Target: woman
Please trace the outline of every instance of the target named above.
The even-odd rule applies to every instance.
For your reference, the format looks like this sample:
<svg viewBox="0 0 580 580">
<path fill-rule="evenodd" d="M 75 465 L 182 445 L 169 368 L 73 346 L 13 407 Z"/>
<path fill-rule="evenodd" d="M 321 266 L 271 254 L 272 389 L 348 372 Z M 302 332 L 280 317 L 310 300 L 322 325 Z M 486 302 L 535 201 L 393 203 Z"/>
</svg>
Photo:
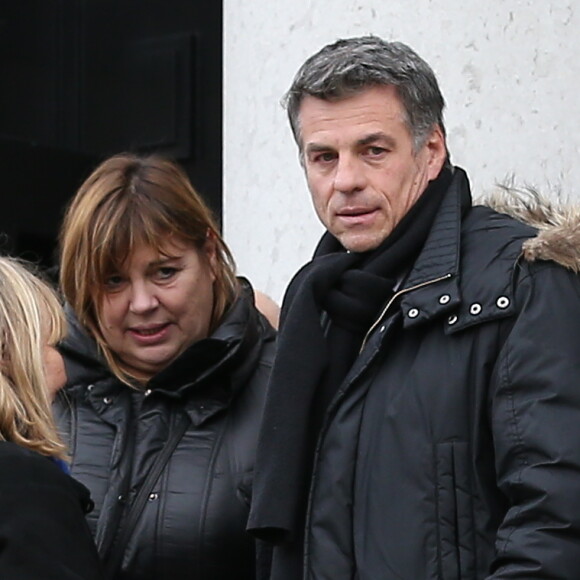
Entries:
<svg viewBox="0 0 580 580">
<path fill-rule="evenodd" d="M 254 542 L 245 534 L 256 442 L 274 347 L 274 330 L 255 307 L 252 289 L 247 281 L 235 278 L 233 260 L 209 212 L 178 165 L 155 156 L 143 157 L 126 154 L 106 159 L 84 182 L 68 209 L 61 231 L 60 283 L 70 309 L 70 332 L 62 347 L 69 382 L 58 405 L 59 421 L 68 436 L 72 457 L 72 473 L 89 488 L 96 506 L 89 519 L 108 578 L 195 580 L 254 579 Z"/>
<path fill-rule="evenodd" d="M 63 337 L 65 329 L 64 315 L 56 296 L 50 287 L 34 275 L 24 263 L 8 257 L 0 258 L 0 578 L 46 580 L 101 579 L 98 557 L 84 515 L 91 507 L 88 490 L 65 472 L 65 447 L 58 437 L 51 415 L 49 399 L 63 384 L 64 371 L 62 359 L 54 345 Z"/>
</svg>

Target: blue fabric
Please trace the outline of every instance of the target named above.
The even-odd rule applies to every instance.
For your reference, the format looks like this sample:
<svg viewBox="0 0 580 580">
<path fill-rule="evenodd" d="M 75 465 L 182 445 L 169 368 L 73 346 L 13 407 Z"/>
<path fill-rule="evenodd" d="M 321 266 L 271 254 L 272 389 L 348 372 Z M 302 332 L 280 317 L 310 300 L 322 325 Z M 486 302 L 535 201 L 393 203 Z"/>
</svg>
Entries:
<svg viewBox="0 0 580 580">
<path fill-rule="evenodd" d="M 63 472 L 70 475 L 70 468 L 67 462 L 59 458 L 54 457 L 50 457 L 51 460 L 59 467 L 60 467 Z"/>
</svg>

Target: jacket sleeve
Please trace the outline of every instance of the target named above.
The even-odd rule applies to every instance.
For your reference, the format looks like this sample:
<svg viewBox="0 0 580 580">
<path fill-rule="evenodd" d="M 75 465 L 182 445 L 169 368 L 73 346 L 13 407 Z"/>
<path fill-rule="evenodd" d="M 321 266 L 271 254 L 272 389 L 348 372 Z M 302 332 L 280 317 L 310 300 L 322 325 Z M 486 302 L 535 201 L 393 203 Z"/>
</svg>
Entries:
<svg viewBox="0 0 580 580">
<path fill-rule="evenodd" d="M 545 262 L 538 264 L 523 264 L 515 292 L 519 314 L 505 342 L 498 361 L 490 402 L 492 428 L 496 457 L 496 475 L 499 488 L 507 498 L 507 511 L 497 533 L 496 544 L 497 557 L 488 580 L 545 578 L 573 580 L 580 577 L 580 277 L 554 264 Z"/>
<path fill-rule="evenodd" d="M 0 578 L 28 578 L 38 580 L 98 580 L 102 578 L 99 560 L 82 510 L 88 498 L 88 491 L 49 460 L 26 450 L 14 453 L 9 448 L 7 454 L 3 449 L 0 455 L 0 472 L 2 476 L 0 483 Z M 2 446 L 14 445 L 2 442 Z"/>
</svg>

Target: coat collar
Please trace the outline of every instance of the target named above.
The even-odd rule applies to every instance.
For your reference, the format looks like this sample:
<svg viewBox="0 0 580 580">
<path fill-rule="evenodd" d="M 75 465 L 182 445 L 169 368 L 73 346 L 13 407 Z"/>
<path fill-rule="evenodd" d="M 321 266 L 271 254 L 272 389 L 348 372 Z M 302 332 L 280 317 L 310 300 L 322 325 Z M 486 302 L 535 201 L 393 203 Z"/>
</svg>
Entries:
<svg viewBox="0 0 580 580">
<path fill-rule="evenodd" d="M 227 406 L 255 370 L 264 341 L 273 340 L 274 332 L 255 309 L 253 291 L 248 281 L 240 277 L 241 292 L 212 336 L 196 343 L 179 356 L 170 366 L 151 379 L 143 393 L 145 397 L 164 397 L 185 400 L 184 408 L 195 424 L 200 424 Z M 120 399 L 128 399 L 132 391 L 111 374 L 99 353 L 95 341 L 85 332 L 69 309 L 69 335 L 61 347 L 64 356 L 69 382 L 66 388 L 70 395 L 86 398 L 99 414 L 114 424 L 125 419 Z"/>
<path fill-rule="evenodd" d="M 466 174 L 461 168 L 455 168 L 454 178 L 440 207 L 431 231 L 423 249 L 398 293 L 405 328 L 415 327 L 437 318 L 445 318 L 445 333 L 454 333 L 473 325 L 494 319 L 504 318 L 512 315 L 514 311 L 512 276 L 513 266 L 521 254 L 521 242 L 534 234 L 535 230 L 487 208 L 472 208 L 469 182 Z"/>
</svg>

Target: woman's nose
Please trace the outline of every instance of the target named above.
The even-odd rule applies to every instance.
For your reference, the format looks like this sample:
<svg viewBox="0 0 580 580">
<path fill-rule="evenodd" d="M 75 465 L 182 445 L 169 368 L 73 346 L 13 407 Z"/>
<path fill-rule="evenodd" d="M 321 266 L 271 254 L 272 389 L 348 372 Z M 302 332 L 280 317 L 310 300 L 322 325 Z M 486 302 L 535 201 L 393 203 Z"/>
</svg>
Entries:
<svg viewBox="0 0 580 580">
<path fill-rule="evenodd" d="M 138 314 L 146 312 L 157 307 L 159 303 L 154 291 L 155 290 L 145 283 L 137 283 L 132 285 L 131 292 L 130 303 L 129 307 L 131 312 Z"/>
</svg>

